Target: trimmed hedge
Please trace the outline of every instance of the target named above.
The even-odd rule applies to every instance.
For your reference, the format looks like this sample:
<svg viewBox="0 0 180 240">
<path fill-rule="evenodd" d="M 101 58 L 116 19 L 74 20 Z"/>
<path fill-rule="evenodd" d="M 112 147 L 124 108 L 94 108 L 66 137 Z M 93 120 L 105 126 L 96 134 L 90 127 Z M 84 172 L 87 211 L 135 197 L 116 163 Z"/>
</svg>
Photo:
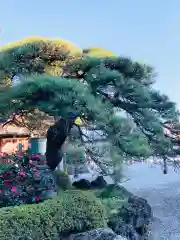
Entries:
<svg viewBox="0 0 180 240">
<path fill-rule="evenodd" d="M 3 240 L 36 240 L 34 239 L 43 240 L 57 240 L 60 234 L 64 235 L 72 233 L 81 232 L 96 228 L 106 227 L 106 212 L 101 203 L 92 193 L 83 192 L 83 191 L 72 190 L 70 191 L 62 192 L 60 196 L 53 198 L 55 199 L 48 200 L 42 203 L 31 205 L 23 205 L 16 207 L 12 207 L 4 208 L 0 209 L 0 239 Z"/>
</svg>

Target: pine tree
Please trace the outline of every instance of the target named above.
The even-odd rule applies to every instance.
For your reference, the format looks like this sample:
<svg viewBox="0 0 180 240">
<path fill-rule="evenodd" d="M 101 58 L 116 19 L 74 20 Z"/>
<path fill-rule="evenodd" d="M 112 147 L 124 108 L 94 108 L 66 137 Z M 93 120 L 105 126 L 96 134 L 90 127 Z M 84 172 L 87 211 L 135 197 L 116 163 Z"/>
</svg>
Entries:
<svg viewBox="0 0 180 240">
<path fill-rule="evenodd" d="M 94 58 L 88 57 L 88 58 L 76 61 L 71 64 L 67 64 L 64 69 L 68 76 L 72 76 L 90 85 L 92 92 L 98 96 L 104 101 L 111 103 L 115 109 L 126 112 L 135 125 L 138 130 L 145 136 L 151 149 L 154 149 L 153 154 L 160 154 L 160 150 L 157 149 L 157 143 L 170 142 L 164 134 L 164 128 L 167 127 L 167 121 L 174 121 L 178 123 L 179 112 L 177 111 L 176 106 L 167 96 L 152 88 L 155 81 L 156 75 L 151 67 L 146 65 L 140 64 L 129 59 L 120 57 L 99 58 Z"/>
<path fill-rule="evenodd" d="M 62 75 L 62 66 L 64 66 L 65 62 L 73 59 L 81 55 L 82 50 L 77 47 L 71 42 L 60 39 L 52 39 L 41 37 L 29 37 L 19 41 L 11 43 L 7 45 L 0 49 L 0 85 L 1 87 L 14 85 L 14 77 L 26 77 L 32 74 L 34 75 L 41 74 Z M 49 115 L 39 111 L 39 109 L 32 109 L 30 112 L 21 114 L 18 118 L 21 119 L 21 124 L 28 128 L 31 133 L 35 136 L 38 136 L 46 134 L 47 127 L 54 123 L 53 117 Z"/>
<path fill-rule="evenodd" d="M 146 158 L 150 156 L 156 156 L 165 159 L 177 153 L 174 147 L 175 142 L 172 138 L 164 134 L 164 123 L 170 120 L 178 121 L 179 114 L 174 103 L 170 101 L 168 97 L 152 88 L 156 77 L 153 70 L 150 66 L 144 65 L 127 58 L 121 57 L 92 57 L 84 55 L 73 57 L 66 55 L 66 61 L 60 67 L 62 72 L 57 76 L 48 75 L 45 69 L 45 62 L 49 64 L 48 56 L 52 54 L 40 51 L 40 47 L 34 48 L 27 46 L 23 46 L 23 52 L 19 46 L 10 50 L 1 52 L 0 59 L 0 70 L 8 77 L 14 74 L 21 74 L 27 76 L 18 85 L 11 88 L 2 88 L 0 96 L 0 112 L 6 110 L 7 114 L 18 113 L 26 113 L 36 108 L 45 113 L 51 116 L 62 116 L 54 125 L 50 127 L 47 133 L 47 150 L 46 155 L 49 166 L 54 170 L 59 163 L 62 156 L 60 149 L 70 133 L 73 126 L 77 128 L 79 133 L 78 143 L 85 144 L 85 149 L 86 155 L 98 164 L 102 171 L 106 172 L 113 167 L 118 170 L 119 163 L 123 160 Z M 75 121 L 77 116 L 81 117 L 94 132 L 100 129 L 101 141 L 108 143 L 100 149 L 97 147 L 97 143 L 91 139 L 83 132 L 80 126 L 76 126 Z M 58 50 L 52 57 L 53 61 L 62 59 L 61 54 Z M 31 58 L 35 56 L 39 58 L 39 62 L 33 61 L 28 61 L 29 53 Z M 90 144 L 88 145 L 84 143 L 84 137 Z M 20 60 L 13 62 L 15 58 L 16 60 L 22 55 Z"/>
<path fill-rule="evenodd" d="M 1 82 L 6 79 L 6 83 L 11 84 L 11 80 L 13 76 L 23 74 L 23 75 L 36 74 L 42 74 L 47 73 L 53 75 L 57 75 L 61 74 L 61 70 L 64 63 L 67 59 L 72 59 L 72 58 L 80 56 L 82 52 L 80 49 L 73 44 L 67 41 L 59 39 L 52 39 L 40 37 L 30 37 L 7 45 L 1 48 L 0 60 Z"/>
</svg>

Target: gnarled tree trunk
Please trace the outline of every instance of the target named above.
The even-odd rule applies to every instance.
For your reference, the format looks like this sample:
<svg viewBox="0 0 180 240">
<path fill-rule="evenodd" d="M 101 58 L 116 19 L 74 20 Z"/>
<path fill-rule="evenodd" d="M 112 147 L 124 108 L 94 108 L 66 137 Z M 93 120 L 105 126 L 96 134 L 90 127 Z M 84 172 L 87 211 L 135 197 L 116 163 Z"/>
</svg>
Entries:
<svg viewBox="0 0 180 240">
<path fill-rule="evenodd" d="M 47 134 L 46 154 L 46 158 L 47 164 L 50 168 L 53 172 L 62 160 L 62 157 L 61 148 L 65 141 L 72 127 L 73 127 L 74 121 L 76 117 L 71 117 L 73 118 L 65 119 L 61 118 L 53 125 L 48 129 Z"/>
</svg>

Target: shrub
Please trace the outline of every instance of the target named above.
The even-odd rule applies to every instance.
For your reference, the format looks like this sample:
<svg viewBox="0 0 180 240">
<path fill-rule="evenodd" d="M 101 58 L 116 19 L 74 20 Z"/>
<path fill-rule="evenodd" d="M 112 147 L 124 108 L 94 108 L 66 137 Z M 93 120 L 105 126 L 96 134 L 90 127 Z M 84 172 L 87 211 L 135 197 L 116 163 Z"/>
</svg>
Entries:
<svg viewBox="0 0 180 240">
<path fill-rule="evenodd" d="M 18 207 L 10 208 L 2 208 L 0 211 L 0 240 L 12 240 L 27 239 L 32 240 L 36 239 L 41 240 L 55 240 L 59 239 L 59 234 L 64 235 L 72 233 L 81 232 L 89 230 L 95 228 L 106 227 L 106 217 L 105 210 L 103 206 L 99 200 L 91 193 L 86 193 L 82 191 L 70 191 L 62 192 L 59 196 L 52 199 L 46 201 L 42 203 L 30 205 L 22 205 Z"/>
<path fill-rule="evenodd" d="M 98 197 L 101 198 L 103 204 L 106 210 L 106 212 L 108 216 L 109 221 L 115 216 L 119 213 L 120 209 L 127 203 L 128 199 L 132 194 L 125 189 L 124 187 L 116 185 L 117 184 L 109 184 L 102 190 L 100 192 Z"/>
<path fill-rule="evenodd" d="M 42 157 L 38 155 L 34 155 L 18 154 L 19 155 L 4 156 L 0 159 L 3 160 L 3 164 L 1 160 L 0 169 L 0 207 L 19 205 L 23 203 L 32 203 L 42 201 L 46 198 L 45 192 L 50 191 L 55 189 L 55 185 L 53 183 L 54 178 L 53 178 L 52 174 L 49 169 L 44 163 Z M 45 169 L 40 169 L 39 166 L 45 166 Z"/>
<path fill-rule="evenodd" d="M 130 197 L 132 194 L 125 189 L 124 187 L 115 185 L 116 184 L 110 184 L 106 186 L 102 191 L 100 195 L 101 198 L 107 198 L 118 197 L 122 199 Z"/>
<path fill-rule="evenodd" d="M 61 189 L 66 190 L 71 188 L 72 186 L 71 181 L 67 173 L 63 172 L 65 171 L 56 170 L 54 173 L 56 185 L 57 185 L 58 189 Z"/>
<path fill-rule="evenodd" d="M 115 197 L 111 197 L 113 198 L 108 198 L 102 199 L 102 203 L 104 206 L 105 207 L 108 218 L 108 219 L 115 214 L 116 214 L 120 211 L 118 210 L 121 209 L 126 202 L 127 201 L 120 199 L 122 198 Z"/>
</svg>

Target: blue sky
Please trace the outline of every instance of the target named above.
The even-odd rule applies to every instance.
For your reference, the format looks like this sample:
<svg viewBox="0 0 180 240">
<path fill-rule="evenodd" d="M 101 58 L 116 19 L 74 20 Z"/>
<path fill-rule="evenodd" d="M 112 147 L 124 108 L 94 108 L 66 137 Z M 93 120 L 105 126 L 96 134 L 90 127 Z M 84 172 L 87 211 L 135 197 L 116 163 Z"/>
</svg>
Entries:
<svg viewBox="0 0 180 240">
<path fill-rule="evenodd" d="M 31 36 L 59 37 L 71 41 L 81 47 L 95 46 L 99 46 L 115 51 L 118 55 L 129 56 L 133 59 L 150 64 L 155 67 L 158 74 L 156 87 L 168 95 L 173 100 L 178 103 L 180 109 L 180 0 L 112 0 L 93 0 L 89 1 L 77 0 L 68 0 L 64 1 L 58 0 L 33 0 L 29 1 L 19 0 L 0 0 L 0 23 L 2 30 L 0 36 L 0 44 L 1 46 L 24 37 Z"/>
</svg>

